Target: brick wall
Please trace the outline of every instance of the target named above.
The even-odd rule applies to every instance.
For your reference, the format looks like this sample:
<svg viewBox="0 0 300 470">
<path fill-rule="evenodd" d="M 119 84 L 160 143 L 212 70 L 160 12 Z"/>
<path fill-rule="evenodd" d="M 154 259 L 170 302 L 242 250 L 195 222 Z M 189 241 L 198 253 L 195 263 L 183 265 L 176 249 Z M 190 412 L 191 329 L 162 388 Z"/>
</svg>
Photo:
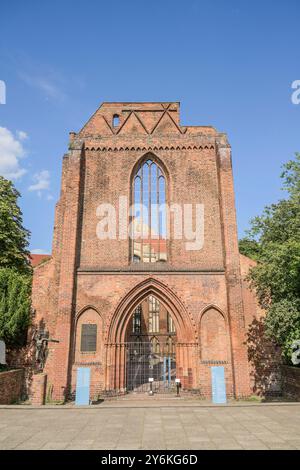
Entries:
<svg viewBox="0 0 300 470">
<path fill-rule="evenodd" d="M 24 369 L 16 369 L 18 370 L 13 370 L 2 372 L 0 372 L 0 404 L 12 404 L 18 401 L 22 398 L 23 393 L 24 377 Z"/>
<path fill-rule="evenodd" d="M 284 396 L 288 398 L 292 399 L 296 401 L 300 401 L 300 368 L 284 365 L 281 367 L 282 373 L 282 391 Z"/>
<path fill-rule="evenodd" d="M 254 292 L 250 289 L 247 277 L 250 269 L 256 265 L 256 262 L 243 255 L 240 255 L 240 261 L 242 280 L 242 288 L 245 318 L 246 342 L 249 368 L 250 382 L 252 393 L 262 396 L 276 396 L 281 394 L 281 363 L 282 361 L 280 348 L 276 347 L 272 342 L 265 337 L 264 326 L 265 311 L 261 309 L 258 303 Z"/>
<path fill-rule="evenodd" d="M 32 376 L 29 394 L 29 399 L 32 405 L 44 405 L 46 400 L 47 375 L 42 373 L 37 373 L 39 374 L 33 374 Z"/>
</svg>

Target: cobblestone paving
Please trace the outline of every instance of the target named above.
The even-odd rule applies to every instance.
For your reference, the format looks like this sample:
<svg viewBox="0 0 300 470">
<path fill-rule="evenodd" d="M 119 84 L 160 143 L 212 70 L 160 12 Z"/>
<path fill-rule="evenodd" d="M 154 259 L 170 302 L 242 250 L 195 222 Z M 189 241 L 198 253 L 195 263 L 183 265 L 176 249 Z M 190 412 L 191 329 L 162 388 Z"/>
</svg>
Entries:
<svg viewBox="0 0 300 470">
<path fill-rule="evenodd" d="M 137 406 L 130 404 L 106 403 L 101 406 L 84 408 L 65 407 L 33 408 L 29 406 L 22 406 L 11 408 L 0 407 L 0 449 L 144 449 L 286 449 L 300 449 L 300 404 L 271 404 L 244 405 L 221 407 L 204 406 L 191 402 L 186 406 L 180 404 L 166 403 L 149 406 L 140 401 Z"/>
</svg>

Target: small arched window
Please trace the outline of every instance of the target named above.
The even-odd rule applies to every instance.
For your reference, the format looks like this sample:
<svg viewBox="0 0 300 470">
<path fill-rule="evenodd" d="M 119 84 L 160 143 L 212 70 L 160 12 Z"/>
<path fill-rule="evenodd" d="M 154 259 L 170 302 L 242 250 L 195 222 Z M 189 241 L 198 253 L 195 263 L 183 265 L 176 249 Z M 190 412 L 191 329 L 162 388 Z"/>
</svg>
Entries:
<svg viewBox="0 0 300 470">
<path fill-rule="evenodd" d="M 166 344 L 167 348 L 167 355 L 170 356 L 174 355 L 175 351 L 175 347 L 172 337 L 169 337 L 167 340 Z"/>
<path fill-rule="evenodd" d="M 149 158 L 140 164 L 134 176 L 132 186 L 132 225 L 131 223 L 132 259 L 133 262 L 145 262 L 149 263 L 163 261 L 167 261 L 167 223 L 166 200 L 166 182 L 164 174 L 162 170 L 156 162 Z"/>
<path fill-rule="evenodd" d="M 118 114 L 114 114 L 113 117 L 113 127 L 118 127 L 120 122 L 120 119 Z"/>
<path fill-rule="evenodd" d="M 151 347 L 153 355 L 154 354 L 160 354 L 160 344 L 158 338 L 154 337 L 152 337 L 150 341 L 151 343 Z"/>
</svg>

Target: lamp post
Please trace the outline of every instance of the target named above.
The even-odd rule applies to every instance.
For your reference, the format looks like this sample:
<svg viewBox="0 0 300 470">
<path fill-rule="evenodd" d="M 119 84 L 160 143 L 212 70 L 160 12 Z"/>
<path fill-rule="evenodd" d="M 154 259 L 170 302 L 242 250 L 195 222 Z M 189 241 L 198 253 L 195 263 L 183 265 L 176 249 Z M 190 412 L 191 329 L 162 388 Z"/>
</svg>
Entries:
<svg viewBox="0 0 300 470">
<path fill-rule="evenodd" d="M 180 396 L 179 391 L 181 384 L 181 382 L 179 378 L 177 378 L 175 379 L 176 387 L 176 392 L 177 390 L 176 396 L 178 397 Z"/>
<path fill-rule="evenodd" d="M 149 395 L 152 396 L 153 396 L 153 383 L 154 379 L 153 378 L 149 378 L 148 380 L 150 384 L 150 388 Z"/>
</svg>

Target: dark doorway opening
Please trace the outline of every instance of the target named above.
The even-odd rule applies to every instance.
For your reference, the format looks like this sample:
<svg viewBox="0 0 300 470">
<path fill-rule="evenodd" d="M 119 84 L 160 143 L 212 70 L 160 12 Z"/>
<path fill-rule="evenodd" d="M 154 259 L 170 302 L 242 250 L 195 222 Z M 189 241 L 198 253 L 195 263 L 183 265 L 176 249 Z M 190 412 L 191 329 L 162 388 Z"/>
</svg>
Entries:
<svg viewBox="0 0 300 470">
<path fill-rule="evenodd" d="M 153 379 L 152 386 L 154 393 L 161 393 L 175 390 L 176 366 L 176 332 L 174 323 L 170 314 L 158 300 L 155 296 L 150 295 L 140 303 L 133 313 L 127 329 L 125 346 L 126 360 L 126 392 L 145 393 L 150 390 L 150 384 L 149 379 Z"/>
<path fill-rule="evenodd" d="M 152 342 L 144 342 L 142 343 L 126 343 L 126 392 L 145 393 L 150 390 L 150 384 L 149 379 L 153 377 L 153 393 L 159 393 L 175 390 L 176 366 L 176 362 L 175 353 L 169 356 L 167 351 L 159 353 L 154 351 Z"/>
</svg>

